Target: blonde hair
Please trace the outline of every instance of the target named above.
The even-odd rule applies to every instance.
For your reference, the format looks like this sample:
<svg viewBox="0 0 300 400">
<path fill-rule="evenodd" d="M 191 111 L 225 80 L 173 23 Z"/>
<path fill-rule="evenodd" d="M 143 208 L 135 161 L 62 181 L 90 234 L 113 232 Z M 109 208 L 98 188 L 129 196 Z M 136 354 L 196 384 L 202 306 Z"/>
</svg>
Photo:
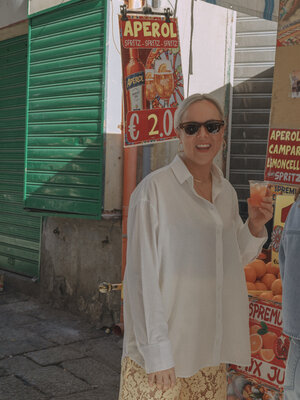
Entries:
<svg viewBox="0 0 300 400">
<path fill-rule="evenodd" d="M 204 94 L 196 93 L 184 99 L 183 101 L 178 107 L 175 112 L 174 119 L 174 125 L 175 131 L 179 126 L 182 121 L 182 118 L 184 114 L 189 107 L 191 105 L 196 102 L 205 100 L 211 102 L 217 109 L 220 114 L 220 117 L 223 121 L 224 117 L 224 113 L 223 110 L 218 101 L 209 95 L 208 94 Z"/>
</svg>

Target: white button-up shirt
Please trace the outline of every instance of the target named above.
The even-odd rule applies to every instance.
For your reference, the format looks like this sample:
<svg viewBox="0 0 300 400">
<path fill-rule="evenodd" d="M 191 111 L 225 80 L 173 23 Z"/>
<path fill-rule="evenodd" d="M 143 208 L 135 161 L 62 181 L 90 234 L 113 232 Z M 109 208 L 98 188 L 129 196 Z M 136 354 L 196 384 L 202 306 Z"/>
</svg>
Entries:
<svg viewBox="0 0 300 400">
<path fill-rule="evenodd" d="M 203 367 L 229 363 L 248 365 L 250 361 L 249 329 L 248 320 L 248 299 L 243 266 L 256 257 L 267 238 L 265 230 L 263 237 L 258 238 L 251 235 L 247 223 L 244 225 L 239 215 L 237 195 L 230 183 L 225 179 L 219 168 L 213 165 L 212 204 L 197 194 L 193 186 L 193 177 L 180 157 L 176 156 L 171 164 L 150 174 L 137 186 L 130 199 L 128 227 L 127 263 L 124 281 L 124 314 L 125 328 L 123 356 L 128 356 L 144 368 L 149 373 L 170 368 L 175 366 L 176 377 L 190 377 Z"/>
</svg>

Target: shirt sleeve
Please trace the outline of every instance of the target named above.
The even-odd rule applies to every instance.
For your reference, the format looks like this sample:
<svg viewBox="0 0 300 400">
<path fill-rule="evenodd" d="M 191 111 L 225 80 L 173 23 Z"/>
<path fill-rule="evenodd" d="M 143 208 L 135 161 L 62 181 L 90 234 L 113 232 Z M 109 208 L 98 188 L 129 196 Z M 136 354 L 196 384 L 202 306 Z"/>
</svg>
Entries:
<svg viewBox="0 0 300 400">
<path fill-rule="evenodd" d="M 160 371 L 174 367 L 174 363 L 170 341 L 168 337 L 168 326 L 166 320 L 159 283 L 159 270 L 157 246 L 158 238 L 157 230 L 158 228 L 158 220 L 156 212 L 148 200 L 144 200 L 138 202 L 134 207 L 129 209 L 128 224 L 127 261 L 125 277 L 124 283 L 126 287 L 127 297 L 123 301 L 127 301 L 134 321 L 133 327 L 136 338 L 138 348 L 144 359 L 146 372 L 149 373 Z"/>
<path fill-rule="evenodd" d="M 241 256 L 243 266 L 247 264 L 257 257 L 257 255 L 261 252 L 263 244 L 265 243 L 268 237 L 267 231 L 265 226 L 259 237 L 256 237 L 251 234 L 248 224 L 248 219 L 244 224 L 239 214 L 238 200 L 235 190 L 233 196 L 233 202 L 236 228 L 237 234 L 237 238 Z"/>
</svg>

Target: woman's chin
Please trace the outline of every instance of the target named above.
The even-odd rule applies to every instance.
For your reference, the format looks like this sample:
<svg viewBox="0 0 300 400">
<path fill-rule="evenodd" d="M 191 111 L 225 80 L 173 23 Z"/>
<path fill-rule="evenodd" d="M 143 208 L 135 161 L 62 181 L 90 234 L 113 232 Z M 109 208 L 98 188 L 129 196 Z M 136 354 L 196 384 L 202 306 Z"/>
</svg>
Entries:
<svg viewBox="0 0 300 400">
<path fill-rule="evenodd" d="M 198 152 L 192 156 L 185 155 L 184 158 L 188 163 L 192 163 L 201 166 L 207 165 L 212 163 L 215 156 L 211 151 L 200 151 Z"/>
</svg>

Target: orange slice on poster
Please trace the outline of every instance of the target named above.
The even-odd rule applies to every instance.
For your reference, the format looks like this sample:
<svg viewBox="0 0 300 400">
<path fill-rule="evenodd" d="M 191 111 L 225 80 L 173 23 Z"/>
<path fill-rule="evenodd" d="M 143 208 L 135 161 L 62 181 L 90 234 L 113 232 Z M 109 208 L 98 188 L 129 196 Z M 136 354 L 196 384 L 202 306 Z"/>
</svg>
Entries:
<svg viewBox="0 0 300 400">
<path fill-rule="evenodd" d="M 252 356 L 258 354 L 263 345 L 263 341 L 261 335 L 255 333 L 250 335 L 251 353 Z"/>
<path fill-rule="evenodd" d="M 273 350 L 274 349 L 260 349 L 260 351 L 259 353 L 262 359 L 267 362 L 271 362 L 275 358 L 275 354 Z"/>
</svg>

